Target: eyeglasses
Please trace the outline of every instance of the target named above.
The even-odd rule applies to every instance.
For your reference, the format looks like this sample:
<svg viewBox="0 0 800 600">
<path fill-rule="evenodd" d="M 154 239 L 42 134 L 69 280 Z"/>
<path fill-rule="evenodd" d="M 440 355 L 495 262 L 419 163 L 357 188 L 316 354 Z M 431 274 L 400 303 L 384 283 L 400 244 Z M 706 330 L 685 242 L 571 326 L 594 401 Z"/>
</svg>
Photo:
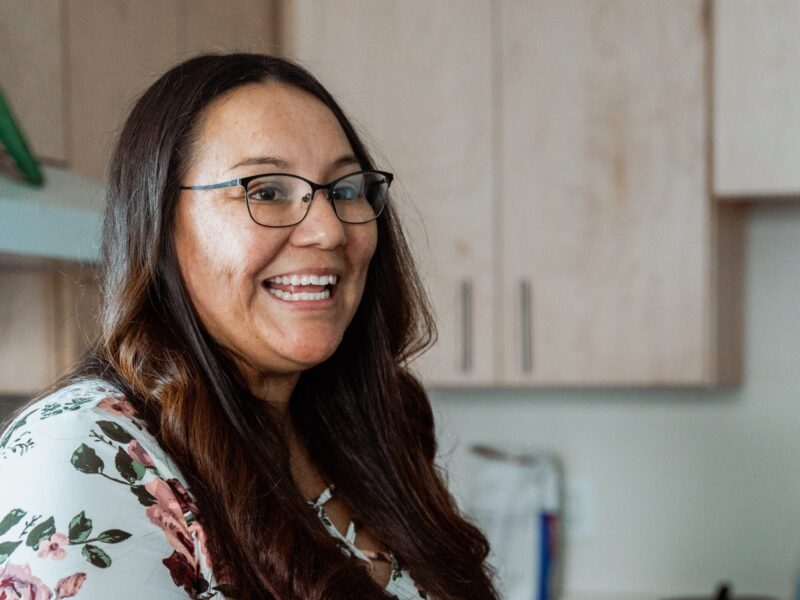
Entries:
<svg viewBox="0 0 800 600">
<path fill-rule="evenodd" d="M 203 190 L 239 186 L 244 189 L 250 216 L 259 225 L 270 227 L 285 227 L 298 224 L 305 218 L 315 194 L 319 190 L 324 189 L 338 219 L 344 223 L 355 224 L 367 223 L 378 218 L 387 203 L 389 187 L 394 177 L 392 173 L 380 171 L 359 171 L 338 178 L 326 184 L 320 184 L 293 174 L 281 173 L 261 174 L 209 185 L 181 186 L 183 190 Z"/>
</svg>

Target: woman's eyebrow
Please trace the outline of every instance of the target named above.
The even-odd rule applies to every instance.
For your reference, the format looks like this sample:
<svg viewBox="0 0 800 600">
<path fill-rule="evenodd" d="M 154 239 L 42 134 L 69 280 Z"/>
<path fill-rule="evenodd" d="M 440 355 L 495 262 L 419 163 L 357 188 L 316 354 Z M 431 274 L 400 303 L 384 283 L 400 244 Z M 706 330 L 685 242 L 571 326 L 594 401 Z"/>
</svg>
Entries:
<svg viewBox="0 0 800 600">
<path fill-rule="evenodd" d="M 229 171 L 243 166 L 264 165 L 271 165 L 283 169 L 289 169 L 289 163 L 281 158 L 269 156 L 257 156 L 255 157 L 248 157 L 241 160 L 232 166 Z M 330 163 L 329 168 L 332 170 L 351 164 L 360 164 L 355 155 L 349 154 L 340 157 Z"/>
<path fill-rule="evenodd" d="M 337 168 L 351 164 L 359 164 L 358 160 L 353 154 L 348 154 L 337 159 L 330 164 L 330 169 L 333 170 L 337 169 Z"/>
<path fill-rule="evenodd" d="M 231 170 L 244 166 L 261 165 L 272 165 L 284 169 L 288 167 L 288 163 L 282 159 L 276 157 L 264 156 L 260 156 L 258 157 L 248 157 L 241 160 L 232 166 L 230 169 Z"/>
</svg>

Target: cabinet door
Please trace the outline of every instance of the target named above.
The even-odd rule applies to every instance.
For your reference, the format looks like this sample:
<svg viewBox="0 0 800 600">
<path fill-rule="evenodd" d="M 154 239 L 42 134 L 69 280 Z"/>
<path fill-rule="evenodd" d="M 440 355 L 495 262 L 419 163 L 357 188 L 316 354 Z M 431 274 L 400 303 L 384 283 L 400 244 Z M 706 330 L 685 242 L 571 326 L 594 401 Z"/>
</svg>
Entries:
<svg viewBox="0 0 800 600">
<path fill-rule="evenodd" d="M 64 118 L 65 86 L 63 58 L 62 17 L 63 8 L 59 0 L 2 0 L 0 6 L 0 85 L 23 132 L 35 156 L 64 161 L 66 157 Z"/>
<path fill-rule="evenodd" d="M 268 51 L 273 49 L 275 25 L 273 15 L 275 8 L 273 0 L 241 0 L 235 3 L 216 2 L 209 0 L 71 0 L 64 5 L 67 16 L 70 103 L 68 115 L 71 127 L 71 168 L 101 181 L 117 135 L 134 102 L 146 87 L 170 67 L 191 56 L 204 51 L 220 52 L 237 50 Z"/>
<path fill-rule="evenodd" d="M 455 385 L 492 382 L 494 370 L 494 334 L 493 203 L 495 188 L 492 128 L 491 3 L 480 0 L 397 1 L 347 0 L 339 2 L 300 1 L 289 3 L 285 34 L 288 56 L 298 59 L 328 87 L 361 129 L 368 144 L 372 145 L 378 166 L 396 172 L 393 200 L 403 219 L 413 251 L 433 301 L 439 332 L 438 343 L 416 364 L 428 385 Z"/>
<path fill-rule="evenodd" d="M 664 2 L 660 0 L 511 0 L 498 3 L 502 82 L 502 250 L 503 380 L 508 383 L 553 386 L 703 384 L 715 378 L 714 240 L 715 217 L 708 194 L 706 47 L 707 20 L 704 1 Z"/>
<path fill-rule="evenodd" d="M 0 395 L 24 396 L 38 392 L 53 382 L 58 368 L 56 318 L 56 286 L 53 274 L 37 266 L 0 265 Z"/>
<path fill-rule="evenodd" d="M 800 110 L 798 103 L 800 88 L 800 4 L 795 0 L 725 0 L 714 2 L 714 190 L 717 195 L 730 197 L 793 196 L 800 194 Z"/>
<path fill-rule="evenodd" d="M 55 279 L 56 299 L 56 319 L 55 323 L 57 343 L 56 347 L 57 369 L 59 375 L 69 371 L 98 337 L 100 332 L 99 314 L 101 306 L 101 297 L 96 277 L 95 269 L 91 266 L 61 261 L 52 268 L 53 275 Z"/>
<path fill-rule="evenodd" d="M 98 315 L 100 296 L 92 268 L 62 261 L 54 262 L 20 258 L 0 257 L 0 395 L 29 396 L 40 392 L 73 367 L 99 333 Z"/>
</svg>

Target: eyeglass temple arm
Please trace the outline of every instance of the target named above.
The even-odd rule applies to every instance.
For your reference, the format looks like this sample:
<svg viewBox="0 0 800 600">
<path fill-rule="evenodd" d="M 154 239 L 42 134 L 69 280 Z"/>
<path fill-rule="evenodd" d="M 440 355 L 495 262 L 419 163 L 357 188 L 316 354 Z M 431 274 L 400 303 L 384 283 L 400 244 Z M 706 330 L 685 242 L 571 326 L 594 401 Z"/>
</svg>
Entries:
<svg viewBox="0 0 800 600">
<path fill-rule="evenodd" d="M 241 179 L 235 179 L 228 181 L 224 182 L 215 184 L 202 185 L 188 186 L 181 186 L 180 189 L 194 190 L 198 190 L 215 189 L 234 186 L 241 185 Z"/>
</svg>

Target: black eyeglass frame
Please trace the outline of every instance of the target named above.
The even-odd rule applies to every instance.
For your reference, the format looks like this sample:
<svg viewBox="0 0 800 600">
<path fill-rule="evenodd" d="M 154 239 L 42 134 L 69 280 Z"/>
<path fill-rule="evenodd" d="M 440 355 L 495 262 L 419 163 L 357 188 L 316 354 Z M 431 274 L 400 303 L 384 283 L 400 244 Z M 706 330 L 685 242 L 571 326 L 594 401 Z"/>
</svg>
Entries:
<svg viewBox="0 0 800 600">
<path fill-rule="evenodd" d="M 265 173 L 231 180 L 214 184 L 187 186 L 179 186 L 183 190 L 198 190 L 219 189 L 228 187 L 239 186 L 243 188 L 249 214 L 253 222 L 261 226 L 278 228 L 295 226 L 304 220 L 309 211 L 310 205 L 319 190 L 323 189 L 327 190 L 327 198 L 331 203 L 338 219 L 342 222 L 348 224 L 360 224 L 372 222 L 378 218 L 386 205 L 386 201 L 381 209 L 373 218 L 366 221 L 353 222 L 342 219 L 336 208 L 336 204 L 332 197 L 334 186 L 343 180 L 356 175 L 368 173 L 374 173 L 382 176 L 386 179 L 387 191 L 394 178 L 394 173 L 376 170 L 362 170 L 350 173 L 337 178 L 323 185 L 293 173 Z M 250 209 L 250 201 L 247 189 L 250 182 L 266 176 L 287 176 L 301 180 L 309 184 L 312 190 L 311 195 L 308 199 L 308 206 L 301 219 L 294 223 L 281 225 L 266 225 L 255 220 Z"/>
</svg>

